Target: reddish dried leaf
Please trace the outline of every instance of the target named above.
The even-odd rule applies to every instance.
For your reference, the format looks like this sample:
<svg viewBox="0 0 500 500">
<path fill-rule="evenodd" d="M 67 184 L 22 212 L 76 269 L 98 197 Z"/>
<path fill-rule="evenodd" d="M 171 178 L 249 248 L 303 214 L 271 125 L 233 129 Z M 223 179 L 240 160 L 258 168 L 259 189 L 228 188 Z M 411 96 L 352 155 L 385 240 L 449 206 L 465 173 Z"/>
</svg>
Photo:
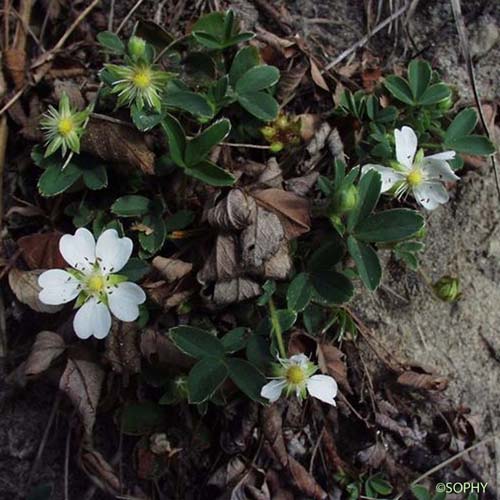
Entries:
<svg viewBox="0 0 500 500">
<path fill-rule="evenodd" d="M 52 232 L 48 233 L 44 233 L 28 235 L 20 238 L 17 242 L 26 263 L 30 269 L 41 269 L 64 268 L 68 266 L 63 258 L 59 250 L 59 242 L 62 234 L 58 232 Z"/>
<path fill-rule="evenodd" d="M 328 374 L 334 378 L 341 387 L 344 390 L 351 394 L 353 393 L 352 389 L 350 386 L 347 375 L 347 367 L 343 357 L 345 357 L 344 353 L 334 346 L 327 344 L 318 344 L 317 349 L 318 363 L 322 372 Z"/>
<path fill-rule="evenodd" d="M 321 72 L 316 64 L 313 59 L 310 59 L 311 71 L 311 76 L 313 80 L 319 87 L 328 92 L 330 91 L 330 90 Z"/>
<path fill-rule="evenodd" d="M 110 333 L 106 338 L 106 346 L 105 357 L 111 364 L 113 370 L 119 373 L 139 373 L 141 366 L 141 358 L 138 343 L 138 329 L 137 324 L 132 322 L 126 323 L 117 320 L 113 320 L 112 327 Z"/>
<path fill-rule="evenodd" d="M 442 391 L 446 389 L 448 385 L 448 381 L 445 377 L 424 373 L 420 373 L 413 371 L 405 371 L 398 377 L 397 382 L 402 385 L 408 386 L 413 388 L 436 391 Z"/>
<path fill-rule="evenodd" d="M 120 493 L 121 487 L 118 477 L 113 468 L 106 460 L 101 453 L 93 449 L 86 449 L 82 451 L 80 458 L 80 464 L 83 469 L 90 478 L 94 484 L 102 490 L 108 493 L 114 497 Z"/>
<path fill-rule="evenodd" d="M 290 240 L 310 231 L 310 219 L 309 204 L 308 200 L 293 193 L 278 189 L 270 188 L 272 189 L 259 190 L 251 193 L 259 205 L 276 214 L 279 218 L 284 228 L 286 237 Z"/>
</svg>

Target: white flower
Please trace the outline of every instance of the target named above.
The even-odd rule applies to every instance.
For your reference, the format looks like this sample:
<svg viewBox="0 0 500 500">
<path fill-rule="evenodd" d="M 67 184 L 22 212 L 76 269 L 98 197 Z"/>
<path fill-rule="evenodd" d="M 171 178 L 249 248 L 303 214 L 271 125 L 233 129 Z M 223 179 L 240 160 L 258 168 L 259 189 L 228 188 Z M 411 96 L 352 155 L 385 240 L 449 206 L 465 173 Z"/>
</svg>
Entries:
<svg viewBox="0 0 500 500">
<path fill-rule="evenodd" d="M 382 192 L 386 192 L 396 186 L 395 196 L 400 197 L 410 191 L 418 203 L 428 210 L 432 210 L 449 200 L 449 195 L 443 183 L 456 181 L 460 178 L 455 174 L 447 162 L 455 157 L 455 151 L 448 151 L 424 157 L 422 150 L 417 153 L 418 139 L 412 128 L 405 126 L 401 130 L 395 129 L 396 156 L 398 164 L 397 169 L 371 164 L 365 165 L 362 169 L 362 174 L 370 170 L 375 170 L 380 173 L 382 180 Z"/>
<path fill-rule="evenodd" d="M 63 257 L 71 267 L 66 271 L 59 269 L 48 270 L 41 274 L 38 281 L 41 288 L 39 298 L 44 304 L 55 305 L 68 303 L 78 297 L 76 307 L 81 306 L 74 317 L 73 326 L 78 337 L 86 339 L 92 336 L 101 339 L 108 335 L 111 325 L 111 313 L 119 320 L 128 322 L 136 320 L 139 315 L 139 304 L 145 303 L 146 297 L 144 292 L 137 284 L 126 281 L 126 277 L 115 274 L 123 268 L 131 256 L 133 244 L 129 238 L 120 238 L 114 229 L 109 229 L 103 232 L 96 242 L 91 232 L 84 228 L 79 228 L 74 235 L 64 235 L 60 240 L 59 249 Z"/>
<path fill-rule="evenodd" d="M 277 376 L 261 388 L 261 396 L 267 399 L 272 403 L 278 400 L 284 389 L 287 396 L 293 393 L 300 399 L 305 399 L 308 393 L 312 396 L 324 402 L 335 406 L 336 404 L 334 399 L 337 393 L 337 383 L 332 377 L 325 375 L 313 375 L 319 368 L 312 362 L 304 354 L 292 355 L 289 359 L 279 359 L 280 365 L 276 365 L 277 371 Z"/>
</svg>

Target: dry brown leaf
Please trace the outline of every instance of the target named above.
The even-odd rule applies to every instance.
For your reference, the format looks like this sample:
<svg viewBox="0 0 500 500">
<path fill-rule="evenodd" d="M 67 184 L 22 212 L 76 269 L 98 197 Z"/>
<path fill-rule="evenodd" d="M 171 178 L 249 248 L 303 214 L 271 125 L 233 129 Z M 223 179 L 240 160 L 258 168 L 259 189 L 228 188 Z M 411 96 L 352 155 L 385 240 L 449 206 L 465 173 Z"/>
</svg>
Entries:
<svg viewBox="0 0 500 500">
<path fill-rule="evenodd" d="M 149 362 L 154 362 L 156 360 L 163 364 L 180 369 L 189 369 L 194 363 L 194 359 L 181 352 L 166 335 L 164 335 L 151 328 L 147 328 L 140 336 L 140 349 L 143 355 Z"/>
<path fill-rule="evenodd" d="M 62 354 L 66 348 L 65 343 L 61 336 L 56 333 L 49 331 L 43 331 L 38 333 L 29 355 L 24 365 L 24 371 L 26 376 L 36 376 L 48 369 L 52 362 Z"/>
<path fill-rule="evenodd" d="M 446 389 L 448 385 L 448 381 L 447 378 L 427 373 L 420 373 L 413 371 L 405 371 L 398 377 L 397 382 L 402 385 L 408 386 L 414 388 L 435 391 L 442 391 Z"/>
<path fill-rule="evenodd" d="M 321 72 L 316 64 L 312 58 L 310 58 L 311 76 L 313 80 L 319 87 L 328 92 L 330 91 L 330 90 Z"/>
<path fill-rule="evenodd" d="M 38 277 L 45 271 L 39 270 L 22 271 L 16 268 L 12 268 L 9 273 L 8 278 L 9 284 L 17 299 L 22 303 L 27 305 L 32 309 L 38 312 L 45 313 L 54 313 L 59 311 L 64 307 L 59 305 L 46 305 L 39 300 L 39 293 L 41 289 L 38 284 Z"/>
<path fill-rule="evenodd" d="M 288 101 L 300 85 L 309 66 L 305 60 L 302 60 L 288 70 L 282 72 L 278 86 L 277 97 L 280 103 L 286 100 Z"/>
<path fill-rule="evenodd" d="M 252 192 L 252 195 L 259 205 L 276 214 L 281 222 L 287 239 L 290 240 L 310 231 L 310 209 L 308 200 L 293 193 L 278 189 L 270 188 L 272 189 L 261 190 Z"/>
<path fill-rule="evenodd" d="M 146 174 L 154 174 L 155 154 L 148 148 L 143 134 L 131 127 L 95 117 L 92 117 L 82 138 L 81 147 L 82 151 L 89 153 L 105 161 L 117 163 L 126 164 L 139 169 Z"/>
<path fill-rule="evenodd" d="M 239 264 L 239 249 L 238 240 L 235 235 L 218 234 L 215 245 L 210 256 L 206 261 L 204 267 L 198 272 L 197 277 L 198 281 L 204 285 L 208 282 L 213 281 L 225 281 L 240 276 L 242 273 Z"/>
<path fill-rule="evenodd" d="M 132 322 L 124 322 L 113 320 L 111 330 L 109 334 L 106 338 L 106 348 L 104 356 L 110 363 L 114 371 L 120 373 L 139 373 L 141 366 L 140 352 L 138 346 L 138 336 L 139 334 L 137 324 Z"/>
<path fill-rule="evenodd" d="M 297 116 L 300 121 L 300 134 L 303 141 L 308 142 L 314 137 L 319 126 L 320 122 L 320 116 L 316 114 L 309 113 L 305 113 Z"/>
<path fill-rule="evenodd" d="M 317 348 L 318 363 L 322 373 L 328 374 L 333 377 L 342 388 L 344 390 L 352 394 L 353 392 L 348 380 L 347 373 L 347 367 L 344 360 L 345 356 L 339 349 L 332 345 L 318 343 Z"/>
<path fill-rule="evenodd" d="M 26 54 L 24 49 L 10 48 L 3 51 L 4 65 L 13 81 L 16 89 L 17 90 L 21 89 L 24 86 L 25 78 Z"/>
<path fill-rule="evenodd" d="M 100 452 L 94 449 L 85 449 L 81 451 L 80 460 L 80 465 L 85 472 L 97 487 L 114 497 L 122 492 L 120 482 L 113 468 L 105 459 Z"/>
<path fill-rule="evenodd" d="M 22 252 L 22 256 L 30 269 L 42 269 L 63 268 L 68 267 L 59 250 L 59 241 L 62 235 L 58 232 L 32 234 L 20 238 L 17 243 Z"/>
<path fill-rule="evenodd" d="M 208 211 L 208 221 L 211 226 L 227 231 L 238 231 L 243 229 L 249 225 L 253 219 L 255 211 L 255 201 L 249 196 L 239 189 L 232 189 L 225 198 L 220 201 L 214 208 Z"/>
<path fill-rule="evenodd" d="M 320 500 L 327 498 L 327 494 L 316 481 L 312 475 L 296 460 L 290 456 L 289 459 L 288 467 L 293 479 L 294 485 L 303 493 L 308 497 Z"/>
<path fill-rule="evenodd" d="M 193 267 L 192 263 L 188 263 L 178 259 L 174 259 L 158 256 L 153 259 L 152 264 L 155 269 L 170 283 L 178 280 L 185 276 L 191 272 Z"/>
<path fill-rule="evenodd" d="M 264 188 L 264 187 L 275 188 L 282 188 L 283 176 L 282 171 L 275 157 L 271 157 L 267 162 L 264 170 L 260 174 L 255 184 L 255 187 Z"/>
<path fill-rule="evenodd" d="M 319 172 L 313 172 L 299 177 L 291 178 L 285 181 L 285 186 L 287 190 L 292 192 L 301 197 L 305 197 L 314 186 L 319 178 Z"/>
<path fill-rule="evenodd" d="M 78 359 L 68 358 L 66 367 L 59 382 L 59 388 L 69 397 L 76 409 L 81 419 L 86 435 L 91 436 L 96 416 L 97 408 L 105 375 L 104 371 L 94 362 L 82 359 Z"/>
<path fill-rule="evenodd" d="M 215 284 L 212 299 L 217 304 L 222 305 L 241 302 L 259 296 L 262 292 L 260 285 L 251 279 L 249 278 L 235 278 L 228 281 L 220 281 Z"/>
<path fill-rule="evenodd" d="M 262 275 L 265 279 L 286 280 L 289 276 L 293 267 L 292 257 L 291 259 L 288 243 L 283 241 L 277 252 L 265 263 L 262 270 L 252 270 L 253 274 Z"/>
<path fill-rule="evenodd" d="M 254 222 L 242 232 L 240 238 L 243 266 L 247 269 L 257 269 L 264 265 L 279 249 L 282 241 L 285 237 L 285 233 L 278 216 L 258 206 Z"/>
</svg>

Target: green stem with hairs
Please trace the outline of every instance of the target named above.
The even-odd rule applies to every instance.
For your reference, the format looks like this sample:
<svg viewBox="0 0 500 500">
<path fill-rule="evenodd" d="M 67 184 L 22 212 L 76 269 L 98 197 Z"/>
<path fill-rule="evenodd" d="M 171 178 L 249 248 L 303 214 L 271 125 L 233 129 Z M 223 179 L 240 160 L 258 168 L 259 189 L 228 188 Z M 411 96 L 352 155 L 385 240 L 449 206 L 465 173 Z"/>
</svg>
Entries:
<svg viewBox="0 0 500 500">
<path fill-rule="evenodd" d="M 283 338 L 283 334 L 275 306 L 272 297 L 268 303 L 271 321 L 272 329 L 275 335 L 280 355 L 283 358 L 287 358 L 287 355 L 285 347 Z"/>
</svg>

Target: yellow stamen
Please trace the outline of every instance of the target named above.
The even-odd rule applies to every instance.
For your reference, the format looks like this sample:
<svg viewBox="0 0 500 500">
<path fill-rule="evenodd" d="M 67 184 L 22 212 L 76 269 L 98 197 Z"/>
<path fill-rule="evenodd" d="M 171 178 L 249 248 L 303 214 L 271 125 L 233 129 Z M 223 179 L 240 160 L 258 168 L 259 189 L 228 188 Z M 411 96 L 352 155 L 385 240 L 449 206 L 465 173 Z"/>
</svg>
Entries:
<svg viewBox="0 0 500 500">
<path fill-rule="evenodd" d="M 92 276 L 91 276 L 87 283 L 87 287 L 89 291 L 95 293 L 99 293 L 104 289 L 105 283 L 103 276 L 97 274 Z"/>
<path fill-rule="evenodd" d="M 421 184 L 423 180 L 423 174 L 422 172 L 419 168 L 415 168 L 408 174 L 406 180 L 408 184 L 412 187 L 415 187 Z"/>
<path fill-rule="evenodd" d="M 141 69 L 138 69 L 134 74 L 132 78 L 133 84 L 137 87 L 141 89 L 144 89 L 150 86 L 151 82 L 151 73 L 149 69 L 145 68 Z"/>
<path fill-rule="evenodd" d="M 70 133 L 74 131 L 75 127 L 73 120 L 70 118 L 62 118 L 58 123 L 58 133 L 64 137 L 67 137 Z"/>
<path fill-rule="evenodd" d="M 297 385 L 300 384 L 305 381 L 306 377 L 306 375 L 304 371 L 300 366 L 296 365 L 291 365 L 288 369 L 286 373 L 286 377 L 289 383 Z"/>
</svg>

